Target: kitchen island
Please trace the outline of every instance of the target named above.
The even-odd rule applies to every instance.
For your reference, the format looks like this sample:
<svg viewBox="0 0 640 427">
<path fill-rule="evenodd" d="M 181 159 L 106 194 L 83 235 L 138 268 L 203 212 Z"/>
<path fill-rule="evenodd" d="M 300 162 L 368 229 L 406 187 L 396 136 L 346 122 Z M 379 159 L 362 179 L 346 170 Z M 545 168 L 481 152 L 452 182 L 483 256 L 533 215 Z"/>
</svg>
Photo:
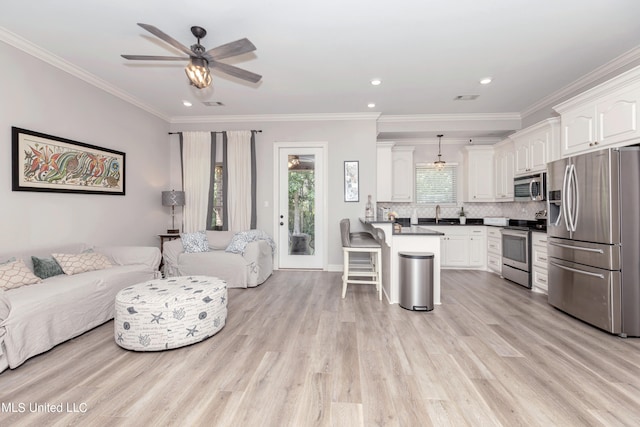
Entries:
<svg viewBox="0 0 640 427">
<path fill-rule="evenodd" d="M 394 304 L 399 302 L 399 252 L 429 252 L 434 254 L 434 260 L 433 269 L 434 273 L 433 288 L 433 294 L 434 304 L 440 304 L 440 264 L 441 256 L 440 247 L 441 243 L 440 237 L 445 234 L 432 229 L 424 225 L 402 227 L 400 231 L 394 231 L 394 224 L 390 221 L 378 221 L 359 218 L 365 229 L 375 235 L 379 235 L 376 230 L 382 230 L 385 240 L 380 242 L 382 246 L 382 269 L 383 275 L 382 279 L 383 291 L 390 303 Z"/>
</svg>

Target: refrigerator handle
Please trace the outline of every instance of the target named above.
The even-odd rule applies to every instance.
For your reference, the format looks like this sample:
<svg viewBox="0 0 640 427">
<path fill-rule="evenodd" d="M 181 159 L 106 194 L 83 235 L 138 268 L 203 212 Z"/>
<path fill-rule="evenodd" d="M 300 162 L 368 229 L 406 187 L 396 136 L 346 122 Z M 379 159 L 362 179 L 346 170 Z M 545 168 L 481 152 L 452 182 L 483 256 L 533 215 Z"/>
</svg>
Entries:
<svg viewBox="0 0 640 427">
<path fill-rule="evenodd" d="M 566 165 L 563 178 L 562 193 L 561 200 L 562 208 L 560 216 L 564 216 L 564 221 L 567 231 L 571 231 L 568 221 L 568 199 L 567 195 L 568 189 L 568 176 L 570 165 Z"/>
<path fill-rule="evenodd" d="M 566 189 L 567 199 L 566 215 L 567 231 L 571 232 L 575 231 L 574 229 L 574 225 L 575 195 L 573 183 L 573 172 L 574 164 L 569 164 L 567 172 L 567 176 L 568 176 Z"/>
<path fill-rule="evenodd" d="M 572 232 L 576 231 L 579 214 L 580 202 L 580 196 L 578 178 L 575 166 L 576 165 L 572 164 L 572 178 L 574 198 L 574 206 L 572 218 Z"/>
<path fill-rule="evenodd" d="M 591 252 L 595 253 L 604 254 L 604 252 L 602 249 L 590 248 L 575 246 L 565 244 L 557 243 L 552 241 L 548 243 L 551 245 L 569 249 L 581 251 Z"/>
<path fill-rule="evenodd" d="M 587 271 L 577 269 L 561 265 L 551 261 L 550 264 L 556 267 L 569 271 L 594 277 L 600 278 L 601 279 L 605 279 L 604 275 L 603 274 L 587 272 Z"/>
</svg>

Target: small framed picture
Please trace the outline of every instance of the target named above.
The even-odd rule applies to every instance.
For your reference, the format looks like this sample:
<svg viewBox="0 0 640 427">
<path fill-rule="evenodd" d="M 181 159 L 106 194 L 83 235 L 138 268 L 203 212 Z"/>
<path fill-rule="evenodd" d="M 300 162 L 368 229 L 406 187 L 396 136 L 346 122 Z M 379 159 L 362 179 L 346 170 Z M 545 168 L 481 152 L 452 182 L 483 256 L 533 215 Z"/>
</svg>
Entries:
<svg viewBox="0 0 640 427">
<path fill-rule="evenodd" d="M 344 198 L 345 202 L 359 202 L 359 161 L 344 161 Z"/>
</svg>

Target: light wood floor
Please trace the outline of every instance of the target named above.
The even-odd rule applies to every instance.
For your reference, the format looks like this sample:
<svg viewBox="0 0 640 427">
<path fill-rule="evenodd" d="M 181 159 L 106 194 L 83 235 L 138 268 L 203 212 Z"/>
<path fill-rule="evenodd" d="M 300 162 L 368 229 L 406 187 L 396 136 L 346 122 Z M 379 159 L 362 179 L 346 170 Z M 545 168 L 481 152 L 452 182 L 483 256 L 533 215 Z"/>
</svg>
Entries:
<svg viewBox="0 0 640 427">
<path fill-rule="evenodd" d="M 0 416 L 0 425 L 98 425 L 167 426 L 180 425 L 233 426 L 483 426 L 640 426 L 640 339 L 622 339 L 590 327 L 550 307 L 543 297 L 486 272 L 449 270 L 442 273 L 442 305 L 431 312 L 412 312 L 378 301 L 371 285 L 349 285 L 346 299 L 341 299 L 340 273 L 317 272 L 278 272 L 258 289 L 230 290 L 228 324 L 219 334 L 200 344 L 165 352 L 139 353 L 123 350 L 114 343 L 112 321 L 25 363 L 21 368 L 0 374 L 0 400 L 5 410 Z M 29 404 L 70 404 L 85 413 L 30 413 Z M 25 405 L 25 413 L 7 413 L 9 403 Z"/>
</svg>

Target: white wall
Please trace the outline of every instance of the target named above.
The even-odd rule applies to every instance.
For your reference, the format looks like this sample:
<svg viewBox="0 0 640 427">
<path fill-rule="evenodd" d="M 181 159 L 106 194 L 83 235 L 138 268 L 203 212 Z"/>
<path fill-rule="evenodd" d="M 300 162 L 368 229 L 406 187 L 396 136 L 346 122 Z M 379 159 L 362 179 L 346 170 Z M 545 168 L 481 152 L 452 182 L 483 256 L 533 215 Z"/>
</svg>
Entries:
<svg viewBox="0 0 640 427">
<path fill-rule="evenodd" d="M 169 153 L 167 141 L 168 124 L 163 120 L 56 68 L 4 43 L 0 42 L 0 152 L 0 253 L 49 247 L 64 243 L 159 245 L 158 233 L 163 232 L 170 221 L 168 211 L 161 206 L 160 192 L 169 186 Z M 11 126 L 18 127 L 120 151 L 126 153 L 126 196 L 22 192 L 13 192 L 11 180 Z"/>
<path fill-rule="evenodd" d="M 273 147 L 275 142 L 328 142 L 328 148 L 328 243 L 328 264 L 331 269 L 341 266 L 342 258 L 339 230 L 339 221 L 343 218 L 350 218 L 355 230 L 359 225 L 357 218 L 363 217 L 368 194 L 372 195 L 375 202 L 376 176 L 376 123 L 374 118 L 358 120 L 306 121 L 226 123 L 173 124 L 171 131 L 201 130 L 210 131 L 237 130 L 263 130 L 256 136 L 257 166 L 257 227 L 274 236 L 277 222 L 273 212 L 274 191 L 273 186 Z M 360 198 L 359 203 L 350 203 L 344 202 L 343 186 L 344 188 L 343 165 L 344 160 L 359 160 Z M 171 149 L 172 187 L 180 188 L 179 141 L 178 135 L 171 138 Z"/>
</svg>

